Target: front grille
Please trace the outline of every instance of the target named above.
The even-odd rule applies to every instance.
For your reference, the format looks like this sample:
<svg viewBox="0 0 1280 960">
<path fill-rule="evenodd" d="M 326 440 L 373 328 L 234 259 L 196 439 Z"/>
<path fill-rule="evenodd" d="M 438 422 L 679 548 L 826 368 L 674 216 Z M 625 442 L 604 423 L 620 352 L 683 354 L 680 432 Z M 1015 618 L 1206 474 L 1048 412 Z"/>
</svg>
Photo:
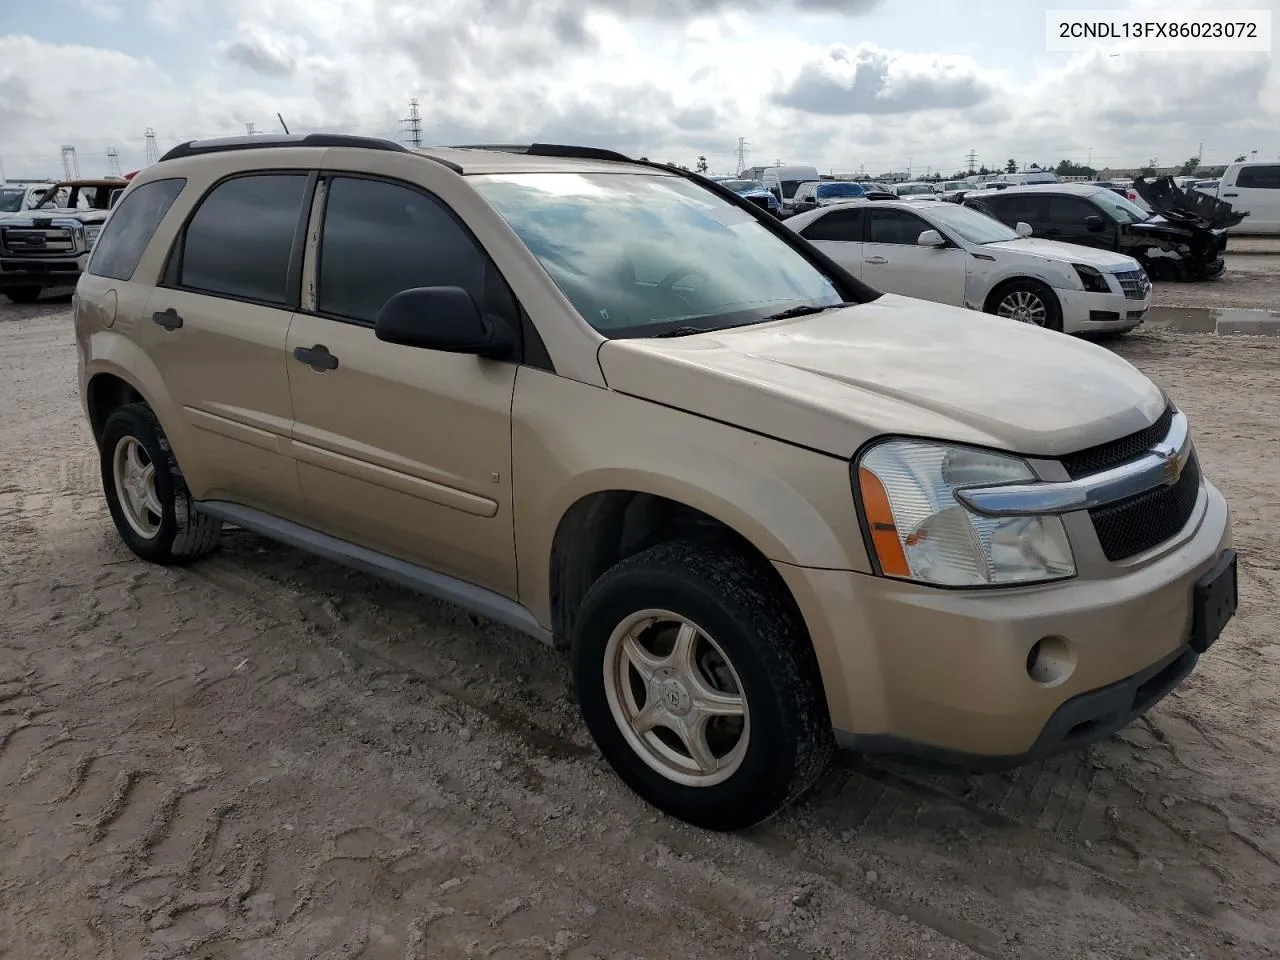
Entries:
<svg viewBox="0 0 1280 960">
<path fill-rule="evenodd" d="M 77 249 L 76 237 L 69 228 L 56 228 L 19 227 L 0 227 L 0 251 L 9 256 L 38 257 L 64 256 L 75 253 Z"/>
<path fill-rule="evenodd" d="M 1165 438 L 1171 426 L 1174 410 L 1170 405 L 1152 425 L 1136 433 L 1062 457 L 1061 461 L 1071 480 L 1112 468 L 1140 457 Z"/>
<path fill-rule="evenodd" d="M 1119 272 L 1115 274 L 1127 299 L 1144 300 L 1151 290 L 1151 284 L 1144 271 L 1140 270 Z"/>
<path fill-rule="evenodd" d="M 1194 452 L 1189 458 L 1177 482 L 1172 485 L 1158 487 L 1122 501 L 1093 509 L 1089 513 L 1105 556 L 1112 562 L 1121 561 L 1155 547 L 1175 537 L 1187 524 L 1195 507 L 1200 487 L 1200 472 Z"/>
</svg>

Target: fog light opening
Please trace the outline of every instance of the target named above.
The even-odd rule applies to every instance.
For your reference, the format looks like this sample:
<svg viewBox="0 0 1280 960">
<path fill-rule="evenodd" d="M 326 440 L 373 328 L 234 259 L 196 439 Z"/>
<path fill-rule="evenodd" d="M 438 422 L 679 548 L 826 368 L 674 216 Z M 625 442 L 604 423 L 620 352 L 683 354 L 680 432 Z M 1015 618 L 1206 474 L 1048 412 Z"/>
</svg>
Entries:
<svg viewBox="0 0 1280 960">
<path fill-rule="evenodd" d="M 1076 664 L 1076 655 L 1073 647 L 1064 637 L 1048 636 L 1040 639 L 1029 649 L 1026 659 L 1026 671 L 1032 681 L 1044 687 L 1054 687 L 1066 681 L 1074 671 Z"/>
</svg>

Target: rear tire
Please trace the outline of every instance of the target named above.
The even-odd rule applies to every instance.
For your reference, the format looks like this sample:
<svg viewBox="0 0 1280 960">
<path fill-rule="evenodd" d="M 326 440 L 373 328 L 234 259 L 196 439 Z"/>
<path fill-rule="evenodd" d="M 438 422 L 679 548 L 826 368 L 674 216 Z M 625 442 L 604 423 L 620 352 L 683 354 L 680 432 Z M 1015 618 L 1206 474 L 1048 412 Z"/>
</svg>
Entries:
<svg viewBox="0 0 1280 960">
<path fill-rule="evenodd" d="M 223 522 L 197 511 L 172 450 L 154 413 L 145 403 L 130 403 L 115 410 L 104 424 L 99 445 L 104 492 L 111 516 L 122 539 L 138 557 L 154 563 L 170 565 L 189 563 L 211 552 L 216 546 Z"/>
<path fill-rule="evenodd" d="M 1051 289 L 1041 282 L 1029 279 L 1018 279 L 1000 286 L 988 299 L 984 312 L 1061 332 L 1063 328 L 1061 307 L 1057 298 Z"/>
<path fill-rule="evenodd" d="M 575 690 L 585 723 L 612 769 L 642 798 L 669 814 L 703 828 L 724 831 L 745 829 L 775 814 L 809 790 L 826 769 L 833 751 L 833 736 L 816 659 L 799 616 L 756 560 L 737 553 L 688 542 L 658 544 L 615 565 L 590 589 L 580 609 L 572 642 L 572 664 Z"/>
<path fill-rule="evenodd" d="M 3 291 L 10 301 L 16 304 L 31 304 L 37 301 L 41 292 L 41 288 L 37 286 L 20 286 L 8 288 Z"/>
</svg>

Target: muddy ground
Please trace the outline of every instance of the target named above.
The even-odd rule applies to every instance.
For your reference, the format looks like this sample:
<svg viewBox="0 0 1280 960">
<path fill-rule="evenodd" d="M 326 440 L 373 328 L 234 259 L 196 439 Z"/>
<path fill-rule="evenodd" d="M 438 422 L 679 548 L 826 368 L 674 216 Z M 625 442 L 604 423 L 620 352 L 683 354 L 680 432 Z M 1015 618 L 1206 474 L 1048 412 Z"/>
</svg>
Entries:
<svg viewBox="0 0 1280 960">
<path fill-rule="evenodd" d="M 162 569 L 133 560 L 114 534 L 100 494 L 96 461 L 75 392 L 72 327 L 65 302 L 0 311 L 0 958 L 122 960 L 176 958 L 390 958 L 1005 958 L 1090 960 L 1280 956 L 1280 379 L 1280 341 L 1140 331 L 1115 347 L 1166 387 L 1191 416 L 1205 468 L 1234 505 L 1243 609 L 1198 671 L 1144 720 L 1090 750 L 994 777 L 939 776 L 908 766 L 844 758 L 805 804 L 745 836 L 708 835 L 656 814 L 623 788 L 597 757 L 570 702 L 565 661 L 538 643 L 444 606 L 237 531 L 226 534 L 221 552 L 189 570 Z"/>
<path fill-rule="evenodd" d="M 1161 282 L 1154 284 L 1153 305 L 1176 307 L 1268 309 L 1273 310 L 1280 309 L 1280 254 L 1280 249 L 1270 253 L 1248 252 L 1231 253 L 1230 248 L 1226 258 L 1226 273 L 1215 281 L 1183 283 Z M 1231 247 L 1262 238 L 1232 238 L 1229 242 Z M 1262 242 L 1249 250 L 1266 249 Z"/>
</svg>

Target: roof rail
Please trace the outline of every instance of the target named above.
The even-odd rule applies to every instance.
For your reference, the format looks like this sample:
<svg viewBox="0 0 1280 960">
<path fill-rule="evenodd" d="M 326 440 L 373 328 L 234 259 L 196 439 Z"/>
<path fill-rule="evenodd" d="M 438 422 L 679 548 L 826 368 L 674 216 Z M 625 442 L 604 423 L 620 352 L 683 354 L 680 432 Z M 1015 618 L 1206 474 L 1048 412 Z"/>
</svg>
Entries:
<svg viewBox="0 0 1280 960">
<path fill-rule="evenodd" d="M 262 134 L 188 141 L 177 145 L 163 155 L 159 162 L 190 156 L 248 149 L 263 149 L 279 147 L 353 147 L 376 150 L 403 152 L 409 152 L 404 145 L 386 139 L 339 134 L 314 133 L 303 135 Z"/>
<path fill-rule="evenodd" d="M 616 151 L 594 147 L 574 145 L 534 143 L 530 144 L 478 144 L 452 145 L 447 149 L 470 149 L 521 154 L 530 156 L 575 159 L 595 160 L 636 164 L 641 162 Z"/>
</svg>

